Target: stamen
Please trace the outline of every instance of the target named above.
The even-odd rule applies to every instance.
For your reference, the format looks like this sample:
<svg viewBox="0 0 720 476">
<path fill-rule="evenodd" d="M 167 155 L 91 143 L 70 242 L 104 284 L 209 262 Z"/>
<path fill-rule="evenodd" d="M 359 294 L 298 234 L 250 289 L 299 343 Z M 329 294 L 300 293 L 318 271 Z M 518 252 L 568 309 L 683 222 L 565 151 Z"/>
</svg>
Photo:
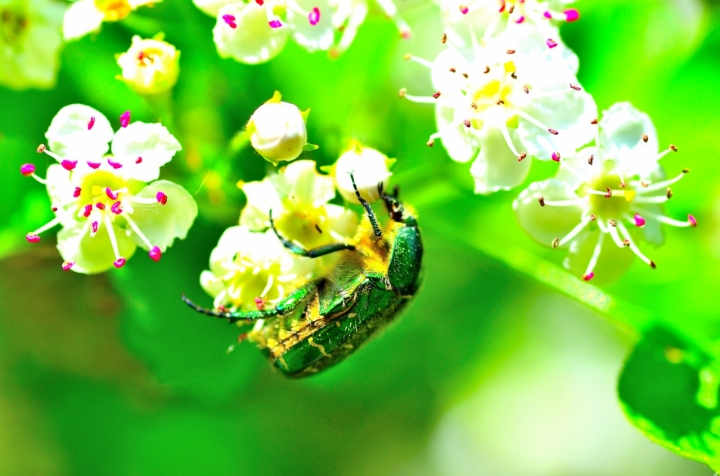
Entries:
<svg viewBox="0 0 720 476">
<path fill-rule="evenodd" d="M 143 161 L 142 157 L 138 157 L 135 162 L 137 164 L 143 163 L 141 162 Z"/>
<path fill-rule="evenodd" d="M 668 187 L 682 179 L 685 174 L 684 172 L 673 178 L 652 184 L 642 190 L 639 190 L 638 193 L 644 194 L 650 192 L 656 191 Z"/>
<path fill-rule="evenodd" d="M 643 209 L 642 211 L 645 216 L 650 217 L 662 223 L 673 226 L 678 227 L 694 227 L 697 225 L 697 221 L 693 215 L 688 215 L 688 221 L 682 221 L 673 219 L 669 217 L 648 211 Z"/>
<path fill-rule="evenodd" d="M 34 243 L 40 241 L 40 237 L 36 235 L 38 235 L 60 223 L 60 218 L 56 217 L 50 221 L 33 232 L 26 235 L 26 238 L 29 242 Z"/>
<path fill-rule="evenodd" d="M 594 269 L 597 264 L 601 251 L 604 238 L 604 233 L 599 233 L 598 240 L 593 251 L 593 253 L 583 276 L 583 280 L 587 281 L 591 280 L 594 276 Z"/>
<path fill-rule="evenodd" d="M 111 159 L 107 159 L 108 164 L 114 169 L 118 169 L 122 167 L 122 163 L 112 161 Z"/>
<path fill-rule="evenodd" d="M 655 269 L 656 267 L 655 263 L 642 253 L 632 239 L 628 231 L 621 222 L 618 226 L 628 244 L 629 248 L 633 251 L 633 253 L 637 256 L 652 268 Z"/>
<path fill-rule="evenodd" d="M 573 239 L 576 236 L 587 226 L 587 224 L 594 220 L 589 216 L 583 218 L 580 223 L 573 228 L 569 233 L 558 242 L 557 246 L 561 246 Z"/>
<path fill-rule="evenodd" d="M 122 257 L 119 258 L 118 258 L 113 262 L 113 266 L 117 268 L 118 269 L 124 266 L 126 262 L 126 259 Z"/>
<path fill-rule="evenodd" d="M 112 213 L 119 215 L 120 214 L 124 211 L 123 210 L 121 207 L 121 202 L 119 201 L 117 201 L 112 204 L 111 209 Z"/>
<path fill-rule="evenodd" d="M 101 164 L 102 163 L 96 162 L 92 162 L 88 161 L 87 163 L 90 168 L 95 169 L 99 168 Z"/>
<path fill-rule="evenodd" d="M 634 216 L 634 224 L 638 227 L 642 227 L 644 226 L 646 222 L 644 218 L 640 215 L 636 213 Z"/>
<path fill-rule="evenodd" d="M 274 283 L 274 277 L 272 273 L 268 273 L 268 279 L 266 285 L 260 295 L 261 297 L 265 297 L 272 287 Z"/>
<path fill-rule="evenodd" d="M 276 29 L 282 27 L 282 24 L 279 19 L 276 19 L 269 21 L 268 24 L 271 28 Z"/>
<path fill-rule="evenodd" d="M 95 124 L 96 120 L 94 116 L 91 116 L 89 121 L 87 125 L 87 130 L 91 130 Z"/>
<path fill-rule="evenodd" d="M 691 227 L 696 227 L 697 225 L 697 221 L 695 217 L 693 215 L 689 214 L 688 217 L 688 221 Z"/>
<path fill-rule="evenodd" d="M 73 161 L 65 159 L 60 163 L 63 168 L 69 171 L 71 171 L 76 167 L 77 163 L 77 161 Z"/>
<path fill-rule="evenodd" d="M 588 159 L 588 164 L 592 166 L 593 164 L 594 158 L 594 154 L 591 154 L 589 158 Z"/>
<path fill-rule="evenodd" d="M 519 156 L 521 155 L 516 148 L 513 143 L 507 126 L 507 122 L 503 120 L 504 121 L 499 121 L 499 127 L 508 147 L 515 156 Z"/>
<path fill-rule="evenodd" d="M 308 15 L 308 19 L 310 24 L 314 26 L 318 24 L 320 20 L 320 11 L 318 7 L 314 7 Z"/>
<path fill-rule="evenodd" d="M 106 187 L 105 191 L 107 196 L 112 200 L 117 200 L 118 196 L 118 193 L 114 192 L 108 187 Z"/>
<path fill-rule="evenodd" d="M 580 18 L 579 11 L 575 9 L 568 9 L 563 12 L 565 16 L 565 20 L 568 22 L 572 22 L 576 21 Z"/>
<path fill-rule="evenodd" d="M 40 144 L 36 149 L 37 154 L 38 153 L 42 153 L 46 151 L 46 146 L 44 144 Z"/>
<path fill-rule="evenodd" d="M 607 228 L 603 227 L 603 232 L 609 234 L 617 246 L 621 248 L 628 246 L 627 240 L 622 240 L 617 229 L 614 225 L 613 227 Z"/>
<path fill-rule="evenodd" d="M 73 261 L 64 261 L 62 265 L 62 270 L 65 271 L 69 271 L 75 264 L 75 262 Z"/>
<path fill-rule="evenodd" d="M 643 133 L 641 137 L 643 142 L 646 143 L 649 141 L 649 136 L 645 133 Z"/>
<path fill-rule="evenodd" d="M 518 161 L 522 161 L 523 160 L 527 157 L 527 154 L 524 150 L 518 157 Z"/>
<path fill-rule="evenodd" d="M 154 261 L 157 262 L 161 259 L 162 253 L 159 247 L 157 246 L 153 246 L 148 253 L 150 258 Z"/>
<path fill-rule="evenodd" d="M 39 236 L 37 234 L 29 233 L 26 236 L 26 240 L 31 243 L 36 243 L 40 241 L 41 240 Z"/>
<path fill-rule="evenodd" d="M 27 164 L 23 164 L 20 169 L 21 174 L 24 176 L 31 176 L 35 173 L 36 168 L 34 164 L 29 163 Z"/>
<path fill-rule="evenodd" d="M 75 187 L 73 194 L 73 196 L 74 198 L 78 198 L 81 194 L 81 187 Z"/>
<path fill-rule="evenodd" d="M 104 203 L 100 202 L 97 202 L 95 205 L 97 209 L 101 210 L 105 210 L 106 207 Z"/>
<path fill-rule="evenodd" d="M 130 118 L 131 114 L 129 110 L 121 114 L 119 120 L 120 118 L 120 123 L 122 128 L 126 128 L 129 124 L 130 122 Z"/>
<path fill-rule="evenodd" d="M 585 204 L 585 200 L 581 198 L 575 198 L 577 199 L 559 200 L 545 200 L 544 203 L 545 205 L 558 207 L 581 206 Z"/>
<path fill-rule="evenodd" d="M 113 263 L 116 268 L 122 267 L 125 263 L 125 258 L 122 258 L 119 253 L 119 249 L 112 222 L 109 215 L 105 214 L 103 218 L 104 218 L 104 223 L 107 229 L 108 236 L 110 241 L 113 252 L 116 259 L 114 263 Z"/>
<path fill-rule="evenodd" d="M 400 90 L 399 95 L 402 98 L 408 99 L 409 101 L 419 103 L 425 103 L 436 104 L 437 102 L 436 97 L 432 96 L 418 96 L 406 94 L 406 89 L 404 88 Z"/>
<path fill-rule="evenodd" d="M 639 197 L 634 199 L 633 201 L 638 204 L 659 204 L 664 203 L 668 201 L 667 194 L 662 196 L 650 197 Z"/>
<path fill-rule="evenodd" d="M 553 152 L 551 156 L 551 159 L 556 162 L 560 162 L 561 156 L 559 152 Z"/>
<path fill-rule="evenodd" d="M 557 136 L 558 132 L 550 128 L 541 122 L 530 115 L 521 110 L 517 109 L 513 111 L 513 112 L 527 120 L 533 124 L 541 128 L 546 130 L 552 134 Z"/>
<path fill-rule="evenodd" d="M 83 215 L 86 219 L 87 218 L 89 217 L 92 211 L 93 206 L 90 204 L 87 205 L 86 204 L 84 208 Z"/>
<path fill-rule="evenodd" d="M 157 262 L 160 258 L 161 253 L 159 248 L 151 243 L 147 237 L 143 234 L 135 222 L 131 218 L 129 215 L 126 215 L 125 218 L 130 227 L 150 250 L 150 257 Z M 156 247 L 157 249 L 157 255 L 158 255 L 157 259 L 153 258 L 153 253 Z"/>
<path fill-rule="evenodd" d="M 93 221 L 91 225 L 91 232 L 93 235 L 96 234 L 99 228 L 99 222 L 97 221 Z"/>
<path fill-rule="evenodd" d="M 163 205 L 165 205 L 166 204 L 168 199 L 166 194 L 161 191 L 158 191 L 156 195 L 156 200 Z"/>
</svg>

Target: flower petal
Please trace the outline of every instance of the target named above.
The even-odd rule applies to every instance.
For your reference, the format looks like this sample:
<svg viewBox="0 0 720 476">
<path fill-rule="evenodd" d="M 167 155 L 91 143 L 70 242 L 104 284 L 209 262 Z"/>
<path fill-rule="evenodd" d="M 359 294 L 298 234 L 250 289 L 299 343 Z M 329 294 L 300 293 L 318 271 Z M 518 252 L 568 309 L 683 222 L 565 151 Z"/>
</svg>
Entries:
<svg viewBox="0 0 720 476">
<path fill-rule="evenodd" d="M 260 181 L 256 181 L 243 184 L 242 189 L 247 199 L 247 204 L 243 209 L 240 216 L 240 224 L 246 226 L 251 230 L 255 231 L 264 230 L 269 227 L 269 211 L 272 210 L 275 217 L 281 215 L 284 209 L 281 200 L 275 187 L 269 178 Z"/>
<path fill-rule="evenodd" d="M 182 149 L 181 145 L 173 135 L 168 132 L 167 128 L 157 123 L 148 124 L 141 122 L 136 122 L 118 130 L 112 142 L 112 152 L 114 160 L 124 165 L 119 171 L 125 177 L 146 182 L 158 179 L 160 167 L 170 161 L 177 151 Z M 141 162 L 137 163 L 137 158 L 142 158 Z"/>
<path fill-rule="evenodd" d="M 64 16 L 63 25 L 63 34 L 66 41 L 76 40 L 88 34 L 99 30 L 104 19 L 104 13 L 96 7 L 94 0 L 79 0 L 70 5 Z"/>
<path fill-rule="evenodd" d="M 475 180 L 475 194 L 488 194 L 501 190 L 508 190 L 521 184 L 527 176 L 531 161 L 527 159 L 519 161 L 509 148 L 500 130 L 496 128 L 489 128 L 483 133 L 482 146 L 477 157 L 470 168 L 470 172 Z M 511 132 L 511 137 L 515 134 Z"/>
<path fill-rule="evenodd" d="M 308 206 L 319 207 L 325 204 L 335 197 L 335 188 L 334 179 L 329 176 L 319 174 L 315 169 L 316 163 L 311 160 L 300 160 L 289 164 L 281 174 L 271 178 L 282 199 L 288 198 L 298 203 L 308 204 Z"/>
<path fill-rule="evenodd" d="M 197 205 L 191 195 L 181 186 L 167 180 L 158 180 L 143 188 L 136 196 L 143 198 L 154 198 L 160 190 L 167 195 L 167 202 L 164 206 L 159 203 L 149 204 L 133 204 L 134 210 L 132 218 L 142 232 L 154 246 L 158 246 L 163 252 L 173 243 L 176 238 L 184 239 L 198 213 Z M 146 249 L 145 244 L 135 233 L 130 234 L 137 244 Z"/>
<path fill-rule="evenodd" d="M 624 165 L 631 174 L 638 174 L 642 177 L 647 177 L 658 169 L 657 159 L 659 143 L 656 130 L 649 116 L 633 107 L 629 102 L 615 103 L 606 111 L 604 111 L 600 124 L 600 142 L 606 151 L 605 155 L 609 157 L 615 157 L 624 162 Z M 642 134 L 647 134 L 648 142 L 643 142 Z"/>
<path fill-rule="evenodd" d="M 331 6 L 327 0 L 297 0 L 298 5 L 303 9 L 309 12 L 314 8 L 318 8 L 320 12 L 320 20 L 314 25 L 310 24 L 307 14 L 302 14 L 293 9 L 287 9 L 287 17 L 294 41 L 307 50 L 311 52 L 319 50 L 324 51 L 330 49 L 334 42 L 334 31 L 332 23 Z"/>
<path fill-rule="evenodd" d="M 436 108 L 436 122 L 438 130 L 442 131 L 440 138 L 443 146 L 451 159 L 457 162 L 464 163 L 469 161 L 477 156 L 478 150 L 474 139 L 471 134 L 466 131 L 466 127 L 461 123 L 454 126 L 449 126 L 455 119 L 455 109 L 438 105 Z"/>
<path fill-rule="evenodd" d="M 256 2 L 245 3 L 239 2 L 222 7 L 219 12 L 217 22 L 213 30 L 213 36 L 219 55 L 223 58 L 232 58 L 242 63 L 255 64 L 266 62 L 276 56 L 284 48 L 288 35 L 288 29 L 284 27 L 276 28 L 269 27 L 266 7 L 259 6 Z M 234 29 L 223 20 L 224 15 L 232 15 L 235 19 L 236 26 Z"/>
<path fill-rule="evenodd" d="M 45 135 L 48 140 L 49 149 L 63 157 L 70 157 L 74 160 L 89 160 L 98 161 L 108 150 L 108 144 L 113 136 L 113 129 L 106 117 L 94 108 L 79 104 L 64 106 L 54 117 Z M 93 117 L 94 123 L 91 129 L 87 128 Z"/>
<path fill-rule="evenodd" d="M 85 274 L 96 274 L 112 268 L 115 258 L 106 226 L 101 225 L 97 233 L 93 236 L 84 227 L 84 223 L 78 223 L 72 227 L 62 227 L 57 236 L 57 247 L 64 261 L 75 262 L 71 270 Z M 126 236 L 124 231 L 113 225 L 115 236 L 117 240 L 120 256 L 128 260 L 134 254 L 136 246 L 132 239 Z"/>
<path fill-rule="evenodd" d="M 521 226 L 533 239 L 546 246 L 550 246 L 555 238 L 561 239 L 581 222 L 582 207 L 578 205 L 566 206 L 541 206 L 538 199 L 542 197 L 547 201 L 573 200 L 579 198 L 566 183 L 553 179 L 541 182 L 535 182 L 521 192 L 517 199 L 513 203 L 513 208 Z"/>
<path fill-rule="evenodd" d="M 603 284 L 615 281 L 624 275 L 633 263 L 635 256 L 629 248 L 620 248 L 613 243 L 609 236 L 605 236 L 597 263 L 593 270 L 594 274 L 592 284 Z M 600 231 L 595 231 L 582 233 L 572 242 L 567 256 L 563 263 L 564 267 L 577 276 L 584 275 L 598 240 Z"/>
</svg>

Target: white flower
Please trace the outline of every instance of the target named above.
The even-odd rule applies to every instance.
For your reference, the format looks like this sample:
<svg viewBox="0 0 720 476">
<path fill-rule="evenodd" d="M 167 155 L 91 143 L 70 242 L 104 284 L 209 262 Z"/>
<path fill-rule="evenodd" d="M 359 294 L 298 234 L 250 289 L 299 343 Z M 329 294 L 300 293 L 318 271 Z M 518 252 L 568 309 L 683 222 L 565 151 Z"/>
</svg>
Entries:
<svg viewBox="0 0 720 476">
<path fill-rule="evenodd" d="M 210 270 L 203 271 L 200 277 L 201 286 L 210 295 L 214 297 L 214 307 L 233 311 L 242 310 L 263 309 L 264 306 L 275 304 L 287 295 L 286 289 L 293 290 L 310 278 L 314 265 L 312 259 L 299 257 L 287 251 L 272 231 L 259 232 L 251 231 L 246 226 L 237 226 L 226 229 L 210 256 Z"/>
<path fill-rule="evenodd" d="M 128 51 L 119 55 L 117 61 L 122 70 L 121 75 L 117 78 L 124 81 L 131 89 L 140 94 L 153 95 L 166 92 L 176 84 L 179 73 L 179 60 L 180 52 L 172 45 L 160 39 L 142 39 L 137 35 L 132 38 L 132 44 Z"/>
<path fill-rule="evenodd" d="M 175 239 L 185 237 L 197 214 L 197 207 L 193 199 L 185 189 L 175 183 L 163 180 L 146 183 L 159 178 L 159 168 L 169 161 L 181 147 L 175 138 L 161 124 L 129 123 L 129 111 L 121 116 L 122 128 L 114 134 L 108 120 L 98 111 L 83 105 L 69 105 L 60 110 L 53 120 L 46 134 L 53 153 L 43 145 L 37 148 L 59 161 L 49 167 L 44 180 L 34 175 L 34 166 L 26 163 L 20 171 L 25 175 L 31 175 L 46 185 L 56 217 L 48 223 L 25 237 L 30 242 L 40 241 L 39 234 L 59 224 L 63 226 L 58 235 L 58 249 L 65 262 L 62 268 L 90 274 L 104 271 L 113 266 L 122 267 L 135 251 L 136 245 L 145 248 L 156 262 Z M 112 155 L 106 155 L 110 139 Z"/>
<path fill-rule="evenodd" d="M 526 43 L 534 36 L 513 36 L 507 32 L 482 45 L 475 40 L 472 59 L 468 60 L 447 41 L 447 49 L 441 52 L 433 63 L 409 55 L 405 57 L 430 68 L 435 94 L 426 97 L 410 96 L 403 88 L 399 95 L 416 102 L 435 103 L 438 131 L 430 136 L 428 145 L 433 146 L 435 139 L 441 139 L 450 157 L 459 162 L 475 160 L 470 170 L 475 179 L 475 193 L 487 194 L 499 190 L 507 190 L 522 183 L 529 168 L 527 157 L 558 160 L 591 140 L 593 129 L 590 125 L 598 113 L 593 98 L 581 89 L 574 74 L 576 62 L 568 61 L 567 54 L 545 45 L 542 54 L 527 53 L 536 49 L 534 45 Z"/>
<path fill-rule="evenodd" d="M 565 8 L 575 0 L 501 0 L 497 1 L 477 0 L 437 0 L 441 10 L 443 23 L 448 39 L 459 49 L 471 48 L 472 40 L 469 33 L 470 29 L 484 41 L 509 31 L 512 35 L 523 34 L 531 34 L 535 32 L 545 39 L 550 39 L 552 44 L 564 46 L 559 39 L 557 28 L 552 22 L 554 20 L 568 22 L 573 22 L 579 19 L 579 13 L 576 9 Z"/>
<path fill-rule="evenodd" d="M 64 16 L 63 25 L 63 33 L 66 41 L 75 40 L 80 38 L 90 33 L 98 31 L 104 21 L 118 21 L 124 19 L 131 11 L 136 9 L 141 6 L 157 3 L 163 0 L 78 0 L 71 4 Z"/>
<path fill-rule="evenodd" d="M 254 64 L 266 62 L 278 55 L 290 38 L 309 51 L 330 51 L 331 56 L 336 56 L 347 49 L 365 18 L 368 10 L 367 0 L 257 0 L 246 2 L 219 0 L 194 0 L 199 9 L 217 18 L 213 36 L 219 55 L 224 58 L 231 58 L 243 63 Z M 387 16 L 393 19 L 404 37 L 409 37 L 409 28 L 397 15 L 397 10 L 392 0 L 377 0 L 377 3 Z"/>
<path fill-rule="evenodd" d="M 656 264 L 639 249 L 637 243 L 640 238 L 656 245 L 662 244 L 661 224 L 683 227 L 696 226 L 696 219 L 690 214 L 685 222 L 664 216 L 661 205 L 672 196 L 671 185 L 679 181 L 686 171 L 667 181 L 657 161 L 668 153 L 677 150 L 674 145 L 659 153 L 654 126 L 647 115 L 636 110 L 629 103 L 618 103 L 604 113 L 594 145 L 583 149 L 574 155 L 561 161 L 560 169 L 555 179 L 534 183 L 520 195 L 513 205 L 521 226 L 538 241 L 554 248 L 569 245 L 570 253 L 565 265 L 574 272 L 581 273 L 585 280 L 593 279 L 596 271 L 616 275 L 623 272 L 635 255 L 653 268 Z M 603 246 L 608 240 L 617 246 Z"/>
<path fill-rule="evenodd" d="M 332 177 L 319 174 L 315 169 L 315 161 L 300 160 L 291 163 L 277 174 L 258 182 L 245 183 L 241 188 L 247 197 L 247 204 L 240 215 L 240 224 L 256 231 L 265 230 L 271 226 L 269 216 L 271 212 L 276 229 L 285 238 L 298 243 L 304 248 L 309 249 L 337 242 L 346 242 L 352 239 L 356 233 L 359 219 L 355 212 L 338 205 L 327 203 L 336 196 L 334 181 Z"/>
<path fill-rule="evenodd" d="M 283 161 L 291 161 L 296 159 L 307 146 L 306 118 L 309 111 L 302 112 L 293 104 L 282 102 L 280 93 L 276 91 L 273 97 L 257 109 L 250 118 L 246 127 L 252 147 L 264 158 L 275 165 Z"/>
<path fill-rule="evenodd" d="M 65 8 L 61 3 L 48 0 L 0 0 L 0 72 L 0 84 L 15 89 L 38 88 L 49 88 L 54 87 L 59 66 L 59 55 L 62 42 L 60 27 Z"/>
<path fill-rule="evenodd" d="M 351 203 L 360 204 L 350 176 L 352 172 L 355 183 L 362 198 L 369 202 L 373 202 L 380 198 L 378 186 L 381 182 L 386 186 L 387 180 L 390 176 L 389 168 L 394 161 L 378 151 L 355 142 L 339 157 L 330 172 L 334 176 L 339 193 Z"/>
</svg>

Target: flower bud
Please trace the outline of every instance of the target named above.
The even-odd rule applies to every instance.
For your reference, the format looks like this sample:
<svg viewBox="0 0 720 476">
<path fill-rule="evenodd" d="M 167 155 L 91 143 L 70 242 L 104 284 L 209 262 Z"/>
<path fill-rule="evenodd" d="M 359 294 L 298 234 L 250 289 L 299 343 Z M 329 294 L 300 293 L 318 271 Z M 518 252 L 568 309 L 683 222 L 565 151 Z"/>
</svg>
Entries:
<svg viewBox="0 0 720 476">
<path fill-rule="evenodd" d="M 275 165 L 282 161 L 291 161 L 297 158 L 307 148 L 307 133 L 305 123 L 307 112 L 303 113 L 295 105 L 280 101 L 280 95 L 277 91 L 273 97 L 254 112 L 246 126 L 253 148 L 264 158 Z"/>
<path fill-rule="evenodd" d="M 362 199 L 372 202 L 380 198 L 378 183 L 383 182 L 387 185 L 387 180 L 390 175 L 389 168 L 395 161 L 374 149 L 365 147 L 355 142 L 339 158 L 333 168 L 333 172 L 338 190 L 345 199 L 353 203 L 359 203 L 351 178 L 351 173 Z"/>
<path fill-rule="evenodd" d="M 117 78 L 125 82 L 131 89 L 139 94 L 152 95 L 163 93 L 172 88 L 177 81 L 179 70 L 179 60 L 180 52 L 172 45 L 159 39 L 142 39 L 138 36 L 133 36 L 132 45 L 128 51 L 119 55 L 117 61 L 123 72 Z"/>
</svg>

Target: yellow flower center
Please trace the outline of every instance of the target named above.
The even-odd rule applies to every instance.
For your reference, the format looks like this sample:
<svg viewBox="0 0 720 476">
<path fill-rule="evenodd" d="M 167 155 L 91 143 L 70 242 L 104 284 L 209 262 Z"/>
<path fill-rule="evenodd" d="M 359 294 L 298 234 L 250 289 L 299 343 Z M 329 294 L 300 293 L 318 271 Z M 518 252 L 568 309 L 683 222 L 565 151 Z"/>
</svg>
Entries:
<svg viewBox="0 0 720 476">
<path fill-rule="evenodd" d="M 94 0 L 96 8 L 104 14 L 105 21 L 118 21 L 124 19 L 132 10 L 132 8 L 127 0 Z"/>
<path fill-rule="evenodd" d="M 82 206 L 90 204 L 94 206 L 98 204 L 104 205 L 108 211 L 114 202 L 121 200 L 121 192 L 117 192 L 117 198 L 113 199 L 107 194 L 107 188 L 112 192 L 126 189 L 127 184 L 124 180 L 107 171 L 97 171 L 86 176 L 81 185 L 81 192 L 77 202 Z"/>
<path fill-rule="evenodd" d="M 605 174 L 589 184 L 588 190 L 592 190 L 606 194 L 604 195 L 590 193 L 589 198 L 591 213 L 595 215 L 600 219 L 606 221 L 612 219 L 618 220 L 625 215 L 630 213 L 631 204 L 636 195 L 636 191 L 631 188 L 627 183 L 624 188 L 620 185 L 622 181 L 620 176 L 616 174 Z"/>
<path fill-rule="evenodd" d="M 492 107 L 502 106 L 510 110 L 514 107 L 511 98 L 515 87 L 517 87 L 517 80 L 510 76 L 516 72 L 516 67 L 512 61 L 508 61 L 502 65 L 502 69 L 497 72 L 497 67 L 487 73 L 479 73 L 480 83 L 473 87 L 469 90 L 474 116 L 471 121 L 471 125 L 476 129 L 481 129 L 485 123 L 482 119 L 482 114 Z M 478 79 L 478 73 L 475 73 L 474 78 L 470 79 Z"/>
</svg>

